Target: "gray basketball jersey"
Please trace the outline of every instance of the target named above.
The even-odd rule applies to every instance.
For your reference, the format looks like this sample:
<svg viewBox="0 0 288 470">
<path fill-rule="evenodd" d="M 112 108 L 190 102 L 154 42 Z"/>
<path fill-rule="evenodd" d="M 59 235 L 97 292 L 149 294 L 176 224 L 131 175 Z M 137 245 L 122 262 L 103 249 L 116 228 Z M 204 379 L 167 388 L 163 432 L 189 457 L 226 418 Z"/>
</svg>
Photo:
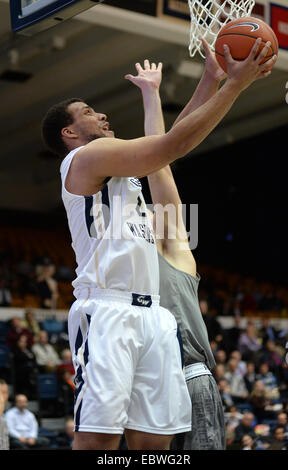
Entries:
<svg viewBox="0 0 288 470">
<path fill-rule="evenodd" d="M 189 274 L 179 270 L 174 267 L 162 256 L 158 253 L 160 276 L 160 305 L 168 309 L 174 316 L 177 322 L 182 337 L 183 347 L 184 365 L 186 366 L 193 363 L 202 362 L 206 364 L 210 369 L 214 368 L 216 364 L 210 345 L 208 337 L 207 329 L 200 310 L 198 298 L 198 288 L 200 277 L 198 273 L 196 278 Z"/>
</svg>

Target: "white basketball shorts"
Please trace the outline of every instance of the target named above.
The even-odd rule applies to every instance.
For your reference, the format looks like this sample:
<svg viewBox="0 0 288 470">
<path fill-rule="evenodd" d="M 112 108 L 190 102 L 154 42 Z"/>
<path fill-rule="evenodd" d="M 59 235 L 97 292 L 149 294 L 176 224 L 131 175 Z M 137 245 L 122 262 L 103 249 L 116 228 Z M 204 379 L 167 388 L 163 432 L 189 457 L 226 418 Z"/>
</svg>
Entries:
<svg viewBox="0 0 288 470">
<path fill-rule="evenodd" d="M 69 330 L 69 338 L 75 370 L 75 407 L 74 411 L 75 431 L 122 434 L 125 428 L 150 433 L 167 435 L 191 431 L 191 402 L 181 366 L 180 350 L 177 335 L 177 326 L 174 316 L 167 310 L 159 306 L 159 297 L 134 294 L 119 291 L 98 289 L 83 289 L 70 309 L 68 322 Z"/>
</svg>

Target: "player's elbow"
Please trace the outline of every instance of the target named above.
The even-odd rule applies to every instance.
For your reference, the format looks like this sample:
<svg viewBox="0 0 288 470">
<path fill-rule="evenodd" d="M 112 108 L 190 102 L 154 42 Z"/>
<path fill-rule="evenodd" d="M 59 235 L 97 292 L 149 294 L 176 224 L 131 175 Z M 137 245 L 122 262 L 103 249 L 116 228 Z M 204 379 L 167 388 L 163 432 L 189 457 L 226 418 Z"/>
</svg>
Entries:
<svg viewBox="0 0 288 470">
<path fill-rule="evenodd" d="M 189 141 L 181 136 L 177 135 L 179 134 L 175 132 L 173 132 L 173 128 L 166 134 L 167 136 L 167 151 L 171 157 L 171 161 L 176 160 L 185 156 L 190 151 L 193 149 L 193 144 L 191 143 L 191 139 L 190 137 Z"/>
</svg>

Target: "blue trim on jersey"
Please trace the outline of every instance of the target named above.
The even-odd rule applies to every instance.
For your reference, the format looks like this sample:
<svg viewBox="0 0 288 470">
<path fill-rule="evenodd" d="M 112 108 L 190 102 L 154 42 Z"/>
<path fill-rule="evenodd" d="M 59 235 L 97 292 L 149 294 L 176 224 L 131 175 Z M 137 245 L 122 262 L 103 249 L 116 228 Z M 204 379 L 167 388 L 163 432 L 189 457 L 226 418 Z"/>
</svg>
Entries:
<svg viewBox="0 0 288 470">
<path fill-rule="evenodd" d="M 102 199 L 102 211 L 105 227 L 106 230 L 110 222 L 110 205 L 108 188 L 108 184 L 105 184 L 101 191 Z"/>
<path fill-rule="evenodd" d="M 82 374 L 82 367 L 80 364 L 77 368 L 77 369 L 74 381 L 75 385 L 75 389 L 74 404 L 76 404 L 77 399 L 80 392 L 83 386 L 84 382 Z M 76 339 L 75 346 L 75 355 L 77 355 L 78 351 L 82 344 L 83 340 L 83 336 L 80 327 L 79 327 Z M 82 400 L 75 416 L 75 431 L 78 431 L 79 427 L 80 419 L 80 415 L 82 404 Z"/>
<path fill-rule="evenodd" d="M 89 350 L 88 343 L 88 339 L 86 339 L 84 351 L 84 360 L 85 366 L 87 365 L 89 357 Z M 88 332 L 89 330 L 91 319 L 91 315 L 86 314 L 86 316 L 88 323 Z"/>
<path fill-rule="evenodd" d="M 74 404 L 76 404 L 77 400 L 79 394 L 82 389 L 84 382 L 82 375 L 82 368 L 80 364 L 77 369 L 77 373 L 74 381 L 76 386 L 75 389 L 75 395 Z M 75 415 L 75 431 L 79 430 L 80 421 L 80 417 L 82 406 L 82 399 Z"/>
<path fill-rule="evenodd" d="M 93 196 L 84 196 L 85 202 L 85 217 L 87 229 L 90 237 L 92 237 L 90 229 L 91 229 L 92 224 L 94 224 L 94 218 L 92 214 L 93 200 Z"/>
<path fill-rule="evenodd" d="M 79 365 L 76 374 L 74 382 L 75 382 L 75 395 L 74 404 L 76 404 L 79 395 L 81 391 L 84 384 L 83 374 L 83 370 L 81 365 Z M 76 339 L 75 348 L 75 354 L 77 354 L 79 349 L 83 343 L 83 336 L 80 327 L 79 327 Z M 75 429 L 76 433 L 79 429 L 80 423 L 80 418 L 82 406 L 82 399 L 78 407 L 77 411 L 75 415 Z M 86 337 L 84 352 L 83 356 L 84 358 L 84 363 L 86 367 L 89 360 L 89 355 L 88 340 Z M 88 329 L 87 333 L 88 333 L 90 325 L 91 320 L 91 316 L 86 314 L 86 316 L 88 323 Z"/>
</svg>

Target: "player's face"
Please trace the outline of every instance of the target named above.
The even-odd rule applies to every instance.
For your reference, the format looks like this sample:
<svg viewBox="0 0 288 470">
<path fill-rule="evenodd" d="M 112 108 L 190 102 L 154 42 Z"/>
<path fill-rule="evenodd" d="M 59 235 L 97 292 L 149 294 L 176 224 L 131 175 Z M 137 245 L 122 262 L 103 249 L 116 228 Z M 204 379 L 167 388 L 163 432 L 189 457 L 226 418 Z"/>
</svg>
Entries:
<svg viewBox="0 0 288 470">
<path fill-rule="evenodd" d="M 90 106 L 83 102 L 76 102 L 69 105 L 68 110 L 72 115 L 74 119 L 74 121 L 72 125 L 73 131 L 77 133 L 81 139 L 85 140 L 88 142 L 101 137 L 114 137 L 114 132 L 110 129 L 110 125 L 105 114 L 96 112 Z"/>
</svg>

